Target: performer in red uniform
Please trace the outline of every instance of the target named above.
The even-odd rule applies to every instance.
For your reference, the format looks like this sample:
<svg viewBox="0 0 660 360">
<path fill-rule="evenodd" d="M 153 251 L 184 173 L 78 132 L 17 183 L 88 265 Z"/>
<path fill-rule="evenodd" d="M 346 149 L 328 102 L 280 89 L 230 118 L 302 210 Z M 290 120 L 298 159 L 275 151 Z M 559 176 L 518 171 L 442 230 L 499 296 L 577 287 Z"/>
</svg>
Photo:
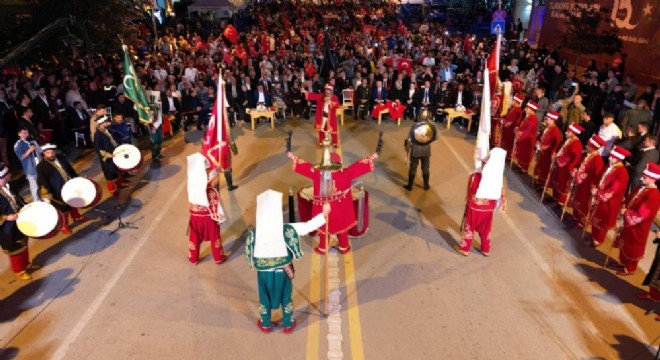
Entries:
<svg viewBox="0 0 660 360">
<path fill-rule="evenodd" d="M 519 127 L 516 128 L 515 144 L 512 155 L 520 168 L 525 172 L 527 172 L 532 159 L 538 125 L 538 121 L 535 112 L 538 107 L 538 104 L 530 100 L 525 109 L 526 116 L 522 121 Z"/>
<path fill-rule="evenodd" d="M 204 241 L 209 241 L 211 244 L 211 252 L 216 264 L 222 264 L 228 257 L 224 254 L 220 232 L 220 224 L 226 220 L 221 206 L 219 202 L 219 196 L 218 192 L 210 183 L 217 178 L 217 172 L 213 171 L 209 179 L 206 170 L 206 165 L 208 162 L 203 155 L 196 153 L 188 156 L 188 193 L 190 217 L 188 230 L 189 240 L 189 250 L 188 259 L 193 264 L 197 264 L 199 259 L 200 244 Z"/>
<path fill-rule="evenodd" d="M 617 145 L 611 151 L 609 157 L 609 166 L 601 178 L 597 187 L 592 188 L 593 201 L 593 207 L 590 219 L 588 219 L 592 226 L 592 234 L 591 246 L 596 247 L 600 245 L 604 242 L 607 232 L 615 226 L 618 214 L 625 195 L 628 184 L 628 174 L 622 162 L 627 157 L 631 155 L 629 151 Z"/>
<path fill-rule="evenodd" d="M 591 189 L 596 187 L 605 169 L 603 160 L 598 151 L 602 147 L 607 144 L 599 135 L 595 135 L 587 142 L 587 148 L 586 155 L 577 169 L 573 171 L 573 175 L 575 183 L 571 198 L 569 201 L 573 210 L 573 216 L 580 224 L 585 225 L 588 212 L 592 197 Z"/>
<path fill-rule="evenodd" d="M 519 126 L 524 114 L 522 110 L 521 105 L 524 100 L 524 95 L 520 94 L 516 94 L 513 98 L 513 108 L 509 110 L 503 121 L 503 124 L 501 140 L 501 147 L 506 150 L 508 155 L 511 156 L 511 152 L 513 148 L 514 139 L 515 135 L 515 129 Z"/>
<path fill-rule="evenodd" d="M 585 129 L 576 123 L 572 123 L 566 132 L 566 139 L 557 153 L 555 161 L 555 169 L 554 174 L 551 180 L 553 192 L 553 197 L 562 205 L 566 203 L 572 182 L 573 172 L 580 163 L 583 147 L 577 136 Z"/>
<path fill-rule="evenodd" d="M 490 250 L 490 236 L 493 218 L 493 214 L 498 205 L 501 201 L 502 210 L 506 212 L 506 199 L 505 188 L 503 182 L 503 174 L 506 157 L 506 151 L 501 148 L 493 148 L 490 152 L 488 159 L 482 170 L 471 174 L 468 180 L 468 185 L 466 199 L 466 206 L 463 229 L 462 241 L 460 245 L 455 247 L 456 251 L 464 256 L 468 256 L 475 233 L 478 233 L 481 241 L 481 253 L 485 256 L 489 256 Z"/>
<path fill-rule="evenodd" d="M 288 156 L 293 160 L 293 171 L 312 180 L 314 189 L 314 197 L 312 201 L 312 216 L 320 215 L 324 203 L 329 202 L 332 208 L 328 222 L 329 235 L 336 234 L 338 239 L 340 254 L 347 254 L 351 248 L 348 238 L 348 230 L 357 225 L 357 220 L 352 199 L 351 181 L 374 170 L 374 161 L 378 156 L 377 152 L 362 159 L 345 168 L 341 168 L 341 159 L 337 153 L 332 153 L 329 160 L 325 159 L 319 168 L 289 152 Z M 318 230 L 320 237 L 319 245 L 313 250 L 320 254 L 326 254 L 325 226 Z M 323 183 L 327 183 L 323 178 L 324 174 L 329 174 L 331 183 L 331 189 L 324 189 Z M 337 170 L 321 170 L 325 167 L 331 162 Z M 328 191 L 325 197 L 324 191 Z"/>
<path fill-rule="evenodd" d="M 306 100 L 315 101 L 317 105 L 315 115 L 315 130 L 317 130 L 319 134 L 319 146 L 322 146 L 326 131 L 332 138 L 332 144 L 336 149 L 338 145 L 338 130 L 336 114 L 337 108 L 341 105 L 336 95 L 333 95 L 333 87 L 326 83 L 324 90 L 324 94 L 310 93 L 304 88 L 300 89 L 306 96 Z"/>
<path fill-rule="evenodd" d="M 534 170 L 534 178 L 537 184 L 543 185 L 545 184 L 550 171 L 558 149 L 562 141 L 562 137 L 560 129 L 556 126 L 556 122 L 560 115 L 560 114 L 551 110 L 547 112 L 545 119 L 547 126 L 541 134 L 536 144 L 536 147 L 538 151 L 536 164 Z"/>
<path fill-rule="evenodd" d="M 654 163 L 648 163 L 646 168 L 643 173 L 641 180 L 642 185 L 631 192 L 628 196 L 620 212 L 623 217 L 623 222 L 619 240 L 617 244 L 620 248 L 619 259 L 622 269 L 616 274 L 621 275 L 632 275 L 636 270 L 639 262 L 643 257 L 648 239 L 651 226 L 660 206 L 660 191 L 656 188 L 656 183 L 660 178 L 660 166 Z"/>
</svg>

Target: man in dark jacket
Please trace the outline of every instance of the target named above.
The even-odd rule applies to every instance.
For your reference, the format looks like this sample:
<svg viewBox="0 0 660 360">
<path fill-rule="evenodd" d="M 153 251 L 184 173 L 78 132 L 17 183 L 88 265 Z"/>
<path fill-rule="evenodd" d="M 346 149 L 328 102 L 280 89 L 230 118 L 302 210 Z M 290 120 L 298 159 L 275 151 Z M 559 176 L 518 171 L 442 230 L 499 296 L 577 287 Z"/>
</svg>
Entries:
<svg viewBox="0 0 660 360">
<path fill-rule="evenodd" d="M 73 208 L 64 202 L 62 195 L 62 189 L 66 182 L 79 176 L 65 157 L 56 153 L 57 146 L 52 144 L 47 144 L 42 147 L 43 157 L 36 168 L 37 172 L 37 181 L 41 199 L 50 203 L 63 214 L 64 223 L 61 232 L 67 235 L 72 233 L 69 227 L 69 212 L 74 221 L 84 222 L 90 220 L 79 213 L 77 208 Z"/>
</svg>

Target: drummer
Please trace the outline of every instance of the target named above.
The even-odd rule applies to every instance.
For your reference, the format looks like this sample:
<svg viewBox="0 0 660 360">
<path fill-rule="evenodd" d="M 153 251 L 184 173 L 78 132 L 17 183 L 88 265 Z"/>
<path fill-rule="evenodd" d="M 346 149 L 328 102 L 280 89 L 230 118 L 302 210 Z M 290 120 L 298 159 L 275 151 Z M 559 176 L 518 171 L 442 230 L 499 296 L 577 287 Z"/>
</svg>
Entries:
<svg viewBox="0 0 660 360">
<path fill-rule="evenodd" d="M 107 190 L 115 195 L 117 195 L 119 189 L 127 187 L 123 183 L 123 179 L 117 167 L 112 159 L 115 148 L 119 145 L 108 130 L 110 124 L 110 120 L 107 115 L 97 118 L 97 130 L 94 135 L 93 139 L 95 148 L 100 161 L 103 173 L 106 180 Z"/>
<path fill-rule="evenodd" d="M 72 233 L 69 227 L 69 212 L 74 221 L 84 222 L 90 220 L 80 214 L 77 208 L 73 208 L 66 204 L 62 198 L 61 192 L 66 182 L 79 176 L 65 157 L 57 153 L 57 146 L 53 144 L 47 144 L 42 147 L 43 160 L 37 166 L 37 181 L 41 199 L 52 204 L 59 212 L 63 214 L 63 226 L 61 230 L 62 233 L 68 235 Z"/>
<path fill-rule="evenodd" d="M 25 203 L 21 197 L 11 191 L 9 185 L 10 175 L 8 167 L 4 163 L 0 163 L 0 244 L 3 250 L 9 257 L 11 266 L 18 279 L 23 280 L 30 280 L 31 276 L 28 272 L 30 265 L 28 246 L 28 238 L 18 230 L 16 221 L 18 217 L 18 213 Z"/>
</svg>

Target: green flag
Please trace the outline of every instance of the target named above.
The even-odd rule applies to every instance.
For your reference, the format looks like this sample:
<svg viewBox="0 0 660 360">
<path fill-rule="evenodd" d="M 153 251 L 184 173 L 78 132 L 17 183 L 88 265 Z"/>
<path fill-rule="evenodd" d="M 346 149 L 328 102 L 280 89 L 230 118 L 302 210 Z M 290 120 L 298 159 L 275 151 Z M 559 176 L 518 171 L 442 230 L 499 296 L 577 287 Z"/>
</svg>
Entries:
<svg viewBox="0 0 660 360">
<path fill-rule="evenodd" d="M 140 121 L 146 123 L 153 123 L 153 116 L 148 103 L 146 95 L 135 72 L 135 70 L 131 60 L 129 52 L 126 45 L 122 45 L 124 56 L 124 74 L 123 81 L 124 95 L 132 101 L 133 101 L 136 112 Z"/>
</svg>

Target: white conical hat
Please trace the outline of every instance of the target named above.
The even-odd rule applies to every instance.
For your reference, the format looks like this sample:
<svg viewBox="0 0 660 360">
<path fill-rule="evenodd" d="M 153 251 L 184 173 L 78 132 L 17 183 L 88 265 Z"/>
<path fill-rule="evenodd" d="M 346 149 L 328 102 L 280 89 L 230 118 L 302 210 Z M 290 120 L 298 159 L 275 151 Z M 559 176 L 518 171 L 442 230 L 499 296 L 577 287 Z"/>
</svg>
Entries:
<svg viewBox="0 0 660 360">
<path fill-rule="evenodd" d="M 208 180 L 206 169 L 206 159 L 201 153 L 195 153 L 187 157 L 187 183 L 188 201 L 192 204 L 209 207 L 208 199 L 206 191 Z"/>
<path fill-rule="evenodd" d="M 482 170 L 482 178 L 476 193 L 475 198 L 482 199 L 497 200 L 501 198 L 503 182 L 503 175 L 506 159 L 506 152 L 504 149 L 496 147 L 491 150 L 487 161 Z"/>
<path fill-rule="evenodd" d="M 287 256 L 287 249 L 283 234 L 283 219 L 282 202 L 283 194 L 279 192 L 269 189 L 257 196 L 256 229 L 254 256 L 258 258 L 270 258 Z"/>
</svg>

